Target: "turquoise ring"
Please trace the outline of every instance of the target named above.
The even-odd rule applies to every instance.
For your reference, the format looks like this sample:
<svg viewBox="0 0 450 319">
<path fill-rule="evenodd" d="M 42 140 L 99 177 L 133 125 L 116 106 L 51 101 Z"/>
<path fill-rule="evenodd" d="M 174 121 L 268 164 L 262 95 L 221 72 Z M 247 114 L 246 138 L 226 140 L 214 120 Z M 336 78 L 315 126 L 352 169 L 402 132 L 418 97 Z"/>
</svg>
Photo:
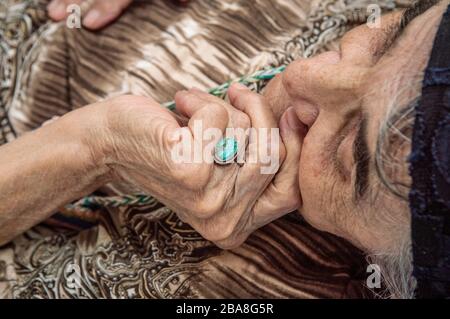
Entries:
<svg viewBox="0 0 450 319">
<path fill-rule="evenodd" d="M 215 149 L 214 159 L 217 164 L 224 165 L 232 163 L 236 158 L 238 154 L 238 141 L 234 138 L 223 138 L 216 144 Z"/>
</svg>

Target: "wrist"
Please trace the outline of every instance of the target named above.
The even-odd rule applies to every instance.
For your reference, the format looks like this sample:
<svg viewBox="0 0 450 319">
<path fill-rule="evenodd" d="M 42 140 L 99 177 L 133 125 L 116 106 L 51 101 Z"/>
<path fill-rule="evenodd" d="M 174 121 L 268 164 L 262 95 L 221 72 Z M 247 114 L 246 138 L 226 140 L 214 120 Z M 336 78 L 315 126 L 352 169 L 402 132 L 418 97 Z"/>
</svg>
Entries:
<svg viewBox="0 0 450 319">
<path fill-rule="evenodd" d="M 58 121 L 58 125 L 64 130 L 68 139 L 72 145 L 71 149 L 73 153 L 78 165 L 77 169 L 83 170 L 90 181 L 98 187 L 111 181 L 111 173 L 108 164 L 108 151 L 107 138 L 105 138 L 105 131 L 104 126 L 105 118 L 101 109 L 96 103 L 76 110 L 69 113 L 63 117 Z"/>
</svg>

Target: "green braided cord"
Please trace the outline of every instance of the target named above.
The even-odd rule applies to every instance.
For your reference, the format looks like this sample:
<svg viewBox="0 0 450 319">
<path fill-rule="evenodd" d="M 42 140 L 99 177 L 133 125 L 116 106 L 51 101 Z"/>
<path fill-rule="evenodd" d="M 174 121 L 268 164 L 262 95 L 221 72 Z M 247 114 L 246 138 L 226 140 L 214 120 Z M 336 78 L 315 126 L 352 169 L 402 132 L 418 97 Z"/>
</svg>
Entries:
<svg viewBox="0 0 450 319">
<path fill-rule="evenodd" d="M 109 207 L 114 208 L 130 206 L 141 206 L 150 204 L 156 200 L 153 197 L 146 194 L 131 194 L 133 195 L 113 196 L 108 197 L 96 196 L 88 196 L 74 203 L 66 205 L 64 209 L 71 211 L 91 211 L 103 207 Z M 209 93 L 215 96 L 223 98 L 226 94 L 229 87 L 234 83 L 240 83 L 247 86 L 263 81 L 271 79 L 285 70 L 286 66 L 285 65 L 274 68 L 260 70 L 250 75 L 226 82 L 219 86 L 210 90 Z M 163 104 L 163 106 L 171 110 L 175 110 L 175 102 L 173 101 Z"/>
<path fill-rule="evenodd" d="M 251 85 L 251 84 L 266 80 L 270 80 L 275 76 L 285 70 L 286 66 L 283 65 L 279 67 L 268 69 L 260 70 L 251 75 L 242 77 L 237 79 L 226 82 L 219 86 L 208 91 L 210 94 L 219 97 L 223 98 L 226 94 L 229 87 L 234 83 L 240 83 L 247 86 Z M 175 110 L 175 102 L 174 101 L 163 104 L 163 106 L 171 110 Z"/>
<path fill-rule="evenodd" d="M 108 197 L 96 196 L 89 196 L 82 199 L 74 203 L 66 205 L 64 209 L 71 211 L 75 210 L 78 211 L 91 211 L 94 209 L 102 207 L 108 207 L 115 208 L 129 206 L 141 206 L 150 204 L 156 200 L 153 197 L 145 194 L 132 194 L 134 195 L 112 196 Z"/>
</svg>

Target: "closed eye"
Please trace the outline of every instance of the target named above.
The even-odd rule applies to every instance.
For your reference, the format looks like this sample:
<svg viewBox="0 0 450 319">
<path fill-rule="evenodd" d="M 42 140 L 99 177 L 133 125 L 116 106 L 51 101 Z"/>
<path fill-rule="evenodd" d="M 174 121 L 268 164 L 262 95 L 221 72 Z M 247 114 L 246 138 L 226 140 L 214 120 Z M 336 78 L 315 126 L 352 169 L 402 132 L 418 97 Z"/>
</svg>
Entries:
<svg viewBox="0 0 450 319">
<path fill-rule="evenodd" d="M 341 147 L 358 125 L 360 116 L 359 117 L 360 111 L 353 111 L 345 116 L 344 124 L 342 128 L 338 130 L 338 132 L 335 139 L 330 147 L 334 168 L 335 170 L 344 182 L 350 178 L 350 172 L 348 168 L 347 170 L 348 165 L 346 165 L 345 160 L 341 159 L 339 155 Z"/>
<path fill-rule="evenodd" d="M 370 164 L 371 158 L 367 140 L 367 126 L 368 122 L 367 117 L 364 112 L 359 124 L 353 145 L 353 159 L 356 167 L 356 171 L 354 185 L 354 200 L 357 201 L 365 195 L 367 188 L 368 190 L 369 180 Z"/>
</svg>

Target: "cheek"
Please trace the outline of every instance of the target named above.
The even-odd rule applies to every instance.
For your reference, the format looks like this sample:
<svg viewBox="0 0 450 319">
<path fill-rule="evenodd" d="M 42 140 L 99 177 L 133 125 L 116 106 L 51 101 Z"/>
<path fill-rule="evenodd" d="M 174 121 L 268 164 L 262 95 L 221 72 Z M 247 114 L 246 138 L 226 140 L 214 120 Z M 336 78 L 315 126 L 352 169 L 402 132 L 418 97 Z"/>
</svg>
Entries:
<svg viewBox="0 0 450 319">
<path fill-rule="evenodd" d="M 309 143 L 306 138 L 302 151 L 299 167 L 299 185 L 302 197 L 303 204 L 299 211 L 309 224 L 321 230 L 332 231 L 330 223 L 331 219 L 330 213 L 332 208 L 330 198 L 333 196 L 325 195 L 328 188 L 332 188 L 332 182 L 329 177 L 320 158 L 320 150 L 314 147 L 314 143 Z"/>
</svg>

